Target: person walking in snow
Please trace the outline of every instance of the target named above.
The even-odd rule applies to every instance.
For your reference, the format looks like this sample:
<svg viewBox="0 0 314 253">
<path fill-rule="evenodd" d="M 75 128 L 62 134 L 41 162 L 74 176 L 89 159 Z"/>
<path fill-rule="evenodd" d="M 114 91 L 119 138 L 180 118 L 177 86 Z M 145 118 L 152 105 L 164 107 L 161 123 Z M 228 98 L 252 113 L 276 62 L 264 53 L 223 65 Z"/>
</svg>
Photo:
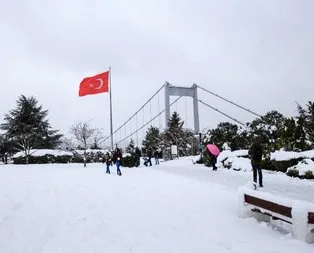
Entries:
<svg viewBox="0 0 314 253">
<path fill-rule="evenodd" d="M 263 147 L 259 138 L 256 138 L 249 149 L 248 153 L 250 157 L 253 170 L 253 180 L 256 185 L 257 181 L 257 175 L 258 173 L 259 181 L 259 186 L 262 187 L 263 187 L 263 178 L 261 165 L 263 153 Z"/>
<path fill-rule="evenodd" d="M 216 156 L 209 152 L 210 160 L 210 164 L 212 165 L 213 171 L 216 171 L 217 169 L 216 162 L 217 164 L 217 156 Z"/>
<path fill-rule="evenodd" d="M 147 163 L 149 163 L 149 166 L 152 166 L 151 157 L 152 159 L 153 153 L 151 148 L 148 148 L 147 155 L 148 159 Z"/>
<path fill-rule="evenodd" d="M 154 153 L 155 163 L 156 165 L 159 164 L 159 153 L 157 148 Z"/>
<path fill-rule="evenodd" d="M 110 166 L 112 166 L 112 160 L 110 155 L 108 151 L 105 156 L 106 168 L 106 173 L 109 174 L 110 174 Z"/>
<path fill-rule="evenodd" d="M 122 153 L 120 149 L 118 148 L 116 148 L 115 155 L 115 161 L 117 168 L 117 173 L 120 177 L 122 174 L 120 169 L 122 157 Z"/>
</svg>

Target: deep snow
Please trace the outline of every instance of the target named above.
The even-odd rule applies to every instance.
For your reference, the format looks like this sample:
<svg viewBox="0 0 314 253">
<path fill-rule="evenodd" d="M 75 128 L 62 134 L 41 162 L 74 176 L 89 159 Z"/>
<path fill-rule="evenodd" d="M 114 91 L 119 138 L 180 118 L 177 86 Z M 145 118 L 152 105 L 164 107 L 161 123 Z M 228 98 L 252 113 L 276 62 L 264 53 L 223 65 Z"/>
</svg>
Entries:
<svg viewBox="0 0 314 253">
<path fill-rule="evenodd" d="M 88 164 L 86 169 L 80 164 L 28 165 L 0 165 L 0 253 L 29 252 L 85 252 L 208 252 L 223 253 L 228 252 L 240 253 L 252 252 L 259 253 L 270 252 L 301 253 L 314 252 L 314 246 L 295 239 L 289 234 L 282 233 L 272 228 L 265 223 L 260 223 L 252 218 L 240 219 L 237 215 L 237 188 L 251 179 L 251 173 L 224 170 L 212 171 L 208 168 L 192 164 L 191 158 L 164 162 L 157 166 L 134 168 L 122 168 L 123 176 L 119 177 L 114 173 L 110 175 L 104 174 L 105 168 L 104 164 Z M 261 190 L 286 197 L 313 201 L 314 182 L 296 179 L 279 173 L 265 173 L 265 188 Z"/>
</svg>

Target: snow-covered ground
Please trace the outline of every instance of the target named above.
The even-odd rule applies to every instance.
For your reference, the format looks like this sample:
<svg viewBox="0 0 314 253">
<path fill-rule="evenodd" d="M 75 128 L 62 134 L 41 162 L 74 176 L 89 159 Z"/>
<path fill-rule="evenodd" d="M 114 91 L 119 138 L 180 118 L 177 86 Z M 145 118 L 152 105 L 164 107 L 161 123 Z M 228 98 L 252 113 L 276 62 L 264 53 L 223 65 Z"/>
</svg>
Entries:
<svg viewBox="0 0 314 253">
<path fill-rule="evenodd" d="M 251 179 L 251 172 L 224 170 L 213 171 L 200 165 L 193 165 L 190 158 L 180 158 L 179 160 L 164 162 L 157 166 L 133 168 L 123 168 L 123 177 L 118 177 L 114 172 L 110 175 L 104 174 L 105 166 L 101 164 L 88 164 L 86 169 L 80 164 L 16 165 L 0 165 L 0 253 L 71 252 L 159 252 L 199 252 L 232 253 L 300 252 L 305 253 L 314 252 L 314 246 L 295 239 L 290 235 L 277 231 L 264 223 L 259 223 L 252 218 L 240 219 L 237 215 L 237 188 Z M 265 187 L 261 190 L 291 198 L 313 201 L 314 182 L 292 178 L 280 173 L 265 173 Z"/>
<path fill-rule="evenodd" d="M 178 160 L 169 161 L 165 166 L 158 167 L 159 170 L 167 171 L 172 173 L 190 178 L 193 178 L 200 181 L 212 184 L 216 184 L 223 186 L 229 190 L 236 191 L 238 187 L 246 184 L 252 180 L 253 175 L 251 171 L 237 171 L 219 168 L 218 171 L 213 171 L 209 168 L 204 166 L 205 165 L 192 164 L 192 160 L 197 160 L 199 157 L 188 157 L 186 158 L 181 158 Z M 302 200 L 314 203 L 314 180 L 307 180 L 289 177 L 285 174 L 281 172 L 267 171 L 263 169 L 263 183 L 265 187 L 260 189 L 260 191 L 264 191 L 272 193 L 272 194 L 297 200 Z"/>
</svg>

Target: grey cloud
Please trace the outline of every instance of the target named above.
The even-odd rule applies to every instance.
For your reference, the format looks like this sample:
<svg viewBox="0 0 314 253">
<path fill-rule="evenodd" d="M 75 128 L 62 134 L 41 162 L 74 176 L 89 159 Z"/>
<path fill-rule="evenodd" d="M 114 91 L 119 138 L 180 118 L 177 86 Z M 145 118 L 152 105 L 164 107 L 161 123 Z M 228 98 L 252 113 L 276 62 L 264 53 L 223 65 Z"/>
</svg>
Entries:
<svg viewBox="0 0 314 253">
<path fill-rule="evenodd" d="M 297 1 L 251 1 L 247 0 L 235 1 L 63 1 L 54 1 L 49 3 L 34 0 L 6 2 L 0 12 L 0 31 L 4 38 L 0 43 L 1 58 L 0 66 L 3 71 L 1 78 L 1 86 L 10 86 L 3 91 L 4 97 L 1 102 L 0 117 L 14 106 L 14 102 L 19 94 L 35 95 L 50 112 L 52 124 L 66 133 L 73 121 L 94 118 L 95 124 L 109 132 L 108 111 L 109 99 L 106 94 L 81 98 L 77 97 L 78 84 L 84 77 L 112 68 L 114 119 L 115 128 L 138 109 L 166 80 L 176 85 L 188 86 L 196 83 L 242 104 L 262 114 L 271 109 L 276 109 L 288 115 L 295 115 L 296 109 L 295 101 L 304 103 L 312 99 L 314 92 L 314 57 L 313 2 L 309 0 Z M 244 121 L 252 120 L 251 116 L 244 113 L 200 92 L 200 98 L 207 101 Z M 201 127 L 214 127 L 218 122 L 226 119 L 200 105 Z M 183 117 L 185 113 L 185 103 L 181 102 L 179 109 Z"/>
</svg>

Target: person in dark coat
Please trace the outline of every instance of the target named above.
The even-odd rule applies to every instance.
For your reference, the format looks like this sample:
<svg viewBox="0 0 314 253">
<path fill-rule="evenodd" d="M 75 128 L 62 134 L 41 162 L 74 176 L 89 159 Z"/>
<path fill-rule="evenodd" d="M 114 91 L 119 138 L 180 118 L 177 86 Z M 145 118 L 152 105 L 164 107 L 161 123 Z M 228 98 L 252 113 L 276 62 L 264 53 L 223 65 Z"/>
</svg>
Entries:
<svg viewBox="0 0 314 253">
<path fill-rule="evenodd" d="M 110 166 L 112 166 L 112 159 L 108 151 L 105 156 L 106 168 L 106 173 L 110 174 Z"/>
<path fill-rule="evenodd" d="M 149 148 L 147 152 L 147 156 L 148 160 L 147 163 L 149 163 L 149 166 L 153 166 L 152 165 L 151 159 L 153 155 L 152 149 Z"/>
<path fill-rule="evenodd" d="M 116 148 L 115 157 L 116 159 L 117 173 L 120 177 L 122 174 L 120 169 L 122 157 L 122 153 L 120 149 L 118 148 Z"/>
<path fill-rule="evenodd" d="M 214 155 L 210 153 L 211 159 L 211 164 L 214 172 L 215 171 L 217 170 L 216 162 L 217 164 L 217 156 Z"/>
<path fill-rule="evenodd" d="M 158 150 L 155 150 L 154 154 L 155 162 L 156 165 L 159 164 L 159 154 Z"/>
<path fill-rule="evenodd" d="M 259 181 L 259 186 L 262 187 L 263 187 L 263 178 L 261 165 L 263 153 L 263 147 L 261 143 L 260 139 L 256 139 L 253 143 L 249 149 L 249 153 L 248 151 L 250 157 L 253 170 L 253 180 L 256 185 L 257 181 L 257 175 L 258 173 Z"/>
</svg>

